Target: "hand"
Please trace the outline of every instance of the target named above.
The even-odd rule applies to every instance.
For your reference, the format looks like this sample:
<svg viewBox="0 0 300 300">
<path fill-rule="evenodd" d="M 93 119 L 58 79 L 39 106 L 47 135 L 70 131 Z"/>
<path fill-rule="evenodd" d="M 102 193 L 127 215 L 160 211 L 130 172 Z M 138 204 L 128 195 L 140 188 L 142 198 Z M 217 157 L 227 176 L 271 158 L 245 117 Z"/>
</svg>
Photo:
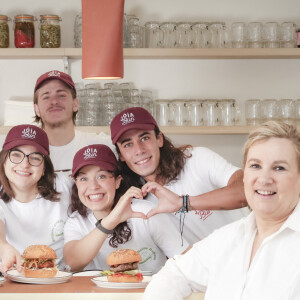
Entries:
<svg viewBox="0 0 300 300">
<path fill-rule="evenodd" d="M 158 206 L 155 208 L 149 211 L 147 215 L 147 219 L 159 213 L 172 213 L 178 211 L 182 206 L 182 200 L 177 194 L 173 192 L 161 185 L 155 182 L 147 182 L 142 188 L 143 195 L 144 194 L 150 192 L 155 195 L 158 199 Z"/>
<path fill-rule="evenodd" d="M 130 187 L 122 197 L 121 197 L 116 205 L 107 217 L 104 218 L 102 222 L 103 226 L 104 226 L 109 229 L 111 228 L 115 228 L 120 223 L 125 221 L 130 218 L 141 218 L 145 219 L 147 218 L 145 214 L 144 213 L 132 211 L 131 204 L 132 198 L 144 199 L 143 198 L 142 190 L 136 187 Z"/>
<path fill-rule="evenodd" d="M 2 264 L 0 268 L 0 271 L 4 274 L 10 269 L 16 265 L 16 270 L 17 268 L 18 272 L 22 272 L 21 261 L 22 260 L 21 257 L 20 253 L 12 246 L 9 244 L 4 244 L 1 250 L 1 256 Z"/>
</svg>

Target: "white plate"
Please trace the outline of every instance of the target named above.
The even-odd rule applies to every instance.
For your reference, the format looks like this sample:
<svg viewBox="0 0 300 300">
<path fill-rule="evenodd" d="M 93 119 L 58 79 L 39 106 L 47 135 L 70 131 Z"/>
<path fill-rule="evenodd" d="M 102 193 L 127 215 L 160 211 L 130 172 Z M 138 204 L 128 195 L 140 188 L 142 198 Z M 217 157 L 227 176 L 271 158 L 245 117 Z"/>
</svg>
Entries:
<svg viewBox="0 0 300 300">
<path fill-rule="evenodd" d="M 5 278 L 1 276 L 0 277 L 0 287 L 2 285 L 5 280 Z"/>
<path fill-rule="evenodd" d="M 67 272 L 58 271 L 55 277 L 51 278 L 36 278 L 26 277 L 21 273 L 20 273 L 16 270 L 11 270 L 7 271 L 7 277 L 11 280 L 17 282 L 23 283 L 40 284 L 52 284 L 63 283 L 67 281 L 68 279 L 72 277 L 72 274 Z"/>
<path fill-rule="evenodd" d="M 73 272 L 73 276 L 101 276 L 101 270 L 88 270 L 86 271 L 81 271 L 74 273 Z"/>
<path fill-rule="evenodd" d="M 90 279 L 99 287 L 105 288 L 124 289 L 130 289 L 145 288 L 150 281 L 151 280 L 151 276 L 144 276 L 144 277 L 142 282 L 134 283 L 126 283 L 110 282 L 108 281 L 106 276 L 100 276 L 102 277 L 97 277 Z"/>
<path fill-rule="evenodd" d="M 144 276 L 150 276 L 154 273 L 151 271 L 140 271 L 143 275 Z"/>
</svg>

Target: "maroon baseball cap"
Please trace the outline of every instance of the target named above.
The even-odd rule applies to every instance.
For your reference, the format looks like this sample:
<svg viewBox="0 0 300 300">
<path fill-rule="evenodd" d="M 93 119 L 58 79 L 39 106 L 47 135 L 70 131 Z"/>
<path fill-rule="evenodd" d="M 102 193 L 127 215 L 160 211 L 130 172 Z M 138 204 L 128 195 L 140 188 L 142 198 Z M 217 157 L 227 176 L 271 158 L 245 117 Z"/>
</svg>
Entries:
<svg viewBox="0 0 300 300">
<path fill-rule="evenodd" d="M 121 135 L 127 131 L 131 129 L 137 129 L 152 130 L 155 128 L 159 128 L 155 120 L 151 114 L 145 109 L 140 107 L 134 107 L 123 110 L 119 114 L 115 116 L 111 123 L 110 127 L 111 131 L 111 137 L 113 144 L 116 144 Z"/>
<path fill-rule="evenodd" d="M 74 83 L 71 76 L 63 72 L 55 70 L 52 70 L 40 76 L 37 80 L 34 90 L 35 93 L 40 86 L 40 85 L 46 81 L 51 80 L 59 80 L 61 81 L 76 92 L 75 84 Z"/>
<path fill-rule="evenodd" d="M 27 145 L 31 145 L 37 147 L 38 151 L 45 155 L 49 155 L 49 142 L 48 137 L 45 131 L 37 126 L 28 124 L 14 126 L 8 133 L 6 137 L 5 141 L 3 145 L 3 149 L 7 151 L 18 146 Z"/>
<path fill-rule="evenodd" d="M 87 165 L 95 165 L 109 171 L 112 171 L 117 168 L 118 163 L 115 155 L 111 149 L 107 146 L 102 144 L 94 144 L 85 147 L 79 150 L 75 155 L 73 161 L 72 176 L 74 177 L 79 170 L 83 167 Z"/>
</svg>

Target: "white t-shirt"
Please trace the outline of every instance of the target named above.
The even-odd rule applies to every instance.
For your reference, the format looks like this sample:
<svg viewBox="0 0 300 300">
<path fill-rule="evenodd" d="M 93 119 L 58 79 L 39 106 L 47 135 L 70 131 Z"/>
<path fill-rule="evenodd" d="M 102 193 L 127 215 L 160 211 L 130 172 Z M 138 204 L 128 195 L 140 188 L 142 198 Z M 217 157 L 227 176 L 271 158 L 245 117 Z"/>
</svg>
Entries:
<svg viewBox="0 0 300 300">
<path fill-rule="evenodd" d="M 73 140 L 69 143 L 63 146 L 50 146 L 50 157 L 54 166 L 55 171 L 59 170 L 63 170 L 72 169 L 73 159 L 77 151 L 86 146 L 93 144 L 104 144 L 108 146 L 113 150 L 114 150 L 111 140 L 110 135 L 102 133 L 98 134 L 94 133 L 83 132 L 81 131 L 75 130 L 75 136 Z"/>
<path fill-rule="evenodd" d="M 110 267 L 106 263 L 107 256 L 112 252 L 118 249 L 127 248 L 136 250 L 140 253 L 142 260 L 139 264 L 139 269 L 156 273 L 166 262 L 166 257 L 172 257 L 185 251 L 189 245 L 184 239 L 182 245 L 179 232 L 170 221 L 166 214 L 160 214 L 147 220 L 136 218 L 129 219 L 128 223 L 131 229 L 132 237 L 129 241 L 124 244 L 119 244 L 117 248 L 114 248 L 109 245 L 109 240 L 110 236 L 108 236 L 97 255 L 90 264 L 85 267 L 85 270 L 94 269 L 106 270 Z M 91 211 L 86 218 L 82 217 L 78 212 L 74 212 L 67 221 L 64 230 L 65 240 L 65 244 L 70 241 L 75 240 L 80 240 L 92 231 L 95 227 L 96 219 Z M 132 204 L 132 210 L 142 212 L 146 214 L 154 206 L 151 202 L 144 200 L 133 199 Z"/>
<path fill-rule="evenodd" d="M 35 199 L 28 203 L 23 203 L 13 199 L 7 203 L 0 199 L 0 219 L 5 225 L 7 242 L 12 245 L 22 254 L 25 248 L 31 245 L 40 244 L 44 244 L 49 246 L 55 250 L 58 258 L 57 262 L 60 268 L 64 265 L 63 260 L 63 247 L 64 243 L 63 228 L 68 216 L 67 212 L 70 202 L 72 182 L 62 173 L 58 173 L 55 181 L 56 185 L 56 190 L 61 193 L 59 202 L 53 202 L 45 199 L 38 195 Z"/>
<path fill-rule="evenodd" d="M 214 190 L 226 186 L 230 178 L 238 169 L 238 168 L 228 163 L 226 160 L 216 153 L 207 148 L 201 147 L 196 147 L 188 150 L 192 156 L 186 160 L 184 168 L 177 178 L 179 179 L 164 186 L 178 195 L 184 195 L 197 196 Z M 226 210 L 193 210 L 185 214 L 183 234 L 185 238 L 191 245 L 201 240 L 216 229 L 241 218 L 248 214 L 248 208 L 242 208 L 244 209 Z M 180 224 L 180 213 L 176 213 L 176 218 L 170 218 L 174 222 L 179 230 Z M 151 202 L 154 198 L 157 206 L 157 198 L 151 196 L 150 200 Z"/>
<path fill-rule="evenodd" d="M 205 292 L 205 300 L 283 300 L 300 300 L 300 289 L 295 285 L 300 283 L 300 257 L 299 253 L 300 245 L 300 204 L 298 204 L 294 211 L 278 231 L 264 239 L 256 253 L 249 267 L 253 244 L 257 229 L 253 211 L 249 216 L 217 230 L 202 241 L 195 244 L 192 249 L 182 256 L 177 256 L 173 259 L 169 259 L 164 268 L 152 278 L 144 295 L 144 300 L 160 300 L 164 299 L 181 300 L 192 292 Z"/>
</svg>

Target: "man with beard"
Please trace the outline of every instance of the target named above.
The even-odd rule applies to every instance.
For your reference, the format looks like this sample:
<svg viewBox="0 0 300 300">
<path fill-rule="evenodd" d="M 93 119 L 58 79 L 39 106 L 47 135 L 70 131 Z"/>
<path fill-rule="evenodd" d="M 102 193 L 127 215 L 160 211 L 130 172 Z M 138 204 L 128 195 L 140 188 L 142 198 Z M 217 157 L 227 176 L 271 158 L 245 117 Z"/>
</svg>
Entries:
<svg viewBox="0 0 300 300">
<path fill-rule="evenodd" d="M 90 144 L 105 144 L 111 147 L 110 136 L 103 133 L 98 134 L 92 133 L 81 132 L 75 129 L 75 125 L 76 115 L 78 111 L 78 100 L 75 85 L 71 77 L 67 74 L 61 71 L 53 70 L 41 75 L 37 80 L 34 90 L 34 98 L 35 122 L 41 123 L 41 127 L 45 130 L 48 136 L 50 144 L 50 156 L 54 166 L 55 171 L 71 171 L 73 158 L 76 152 L 83 147 Z"/>
</svg>

